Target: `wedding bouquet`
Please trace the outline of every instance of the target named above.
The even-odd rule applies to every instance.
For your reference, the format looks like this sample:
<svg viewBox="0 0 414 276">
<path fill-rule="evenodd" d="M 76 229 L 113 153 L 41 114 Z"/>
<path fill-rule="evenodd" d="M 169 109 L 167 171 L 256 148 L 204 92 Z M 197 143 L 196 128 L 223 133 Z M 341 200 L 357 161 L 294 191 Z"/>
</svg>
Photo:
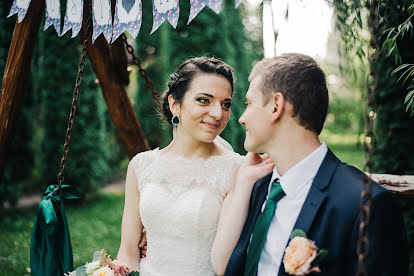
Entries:
<svg viewBox="0 0 414 276">
<path fill-rule="evenodd" d="M 100 251 L 96 251 L 93 256 L 93 261 L 77 268 L 77 269 L 73 271 L 68 274 L 65 274 L 65 276 L 127 276 L 125 275 L 134 276 L 139 276 L 139 272 L 135 271 L 130 271 L 129 267 L 115 259 L 116 260 L 111 259 L 104 249 Z"/>
</svg>

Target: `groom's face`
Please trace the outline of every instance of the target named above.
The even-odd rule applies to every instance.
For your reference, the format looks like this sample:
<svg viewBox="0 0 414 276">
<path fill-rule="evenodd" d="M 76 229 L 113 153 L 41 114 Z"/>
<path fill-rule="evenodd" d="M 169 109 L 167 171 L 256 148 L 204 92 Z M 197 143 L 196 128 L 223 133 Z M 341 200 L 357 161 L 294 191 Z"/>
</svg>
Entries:
<svg viewBox="0 0 414 276">
<path fill-rule="evenodd" d="M 271 119 L 271 113 L 272 109 L 269 102 L 265 104 L 262 88 L 261 79 L 260 75 L 252 79 L 247 93 L 246 94 L 246 109 L 238 121 L 246 127 L 246 136 L 244 146 L 247 151 L 261 153 L 266 152 L 266 144 L 272 134 L 271 129 L 272 122 Z"/>
</svg>

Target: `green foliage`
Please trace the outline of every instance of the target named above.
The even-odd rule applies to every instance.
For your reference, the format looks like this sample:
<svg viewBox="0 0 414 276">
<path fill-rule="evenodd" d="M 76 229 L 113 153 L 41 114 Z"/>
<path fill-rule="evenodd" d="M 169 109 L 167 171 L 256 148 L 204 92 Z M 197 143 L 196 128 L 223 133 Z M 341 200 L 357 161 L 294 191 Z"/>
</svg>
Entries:
<svg viewBox="0 0 414 276">
<path fill-rule="evenodd" d="M 407 89 L 408 91 L 405 97 L 404 104 L 406 104 L 406 111 L 411 110 L 411 117 L 414 113 L 414 65 L 409 63 L 403 63 L 401 54 L 399 48 L 400 43 L 404 43 L 403 40 L 412 40 L 414 32 L 413 22 L 414 10 L 414 5 L 412 1 L 405 1 L 404 6 L 409 5 L 407 9 L 401 8 L 402 14 L 407 18 L 401 23 L 397 22 L 398 26 L 387 28 L 383 31 L 382 49 L 387 52 L 387 56 L 394 57 L 394 63 L 399 66 L 391 73 L 399 75 L 398 82 L 402 81 L 404 85 L 407 81 L 411 81 Z"/>
<path fill-rule="evenodd" d="M 79 40 L 70 39 L 68 35 L 58 38 L 52 29 L 40 34 L 39 47 L 41 54 L 39 58 L 39 89 L 42 95 L 42 124 L 44 128 L 44 134 L 42 144 L 42 165 L 43 189 L 48 185 L 56 183 L 65 137 L 74 86 L 80 54 Z M 105 137 L 104 102 L 95 82 L 95 77 L 88 61 L 85 68 L 73 129 L 68 157 L 67 166 L 64 173 L 65 177 L 65 184 L 74 185 L 80 191 L 83 197 L 87 192 L 93 192 L 98 186 L 102 185 L 101 181 L 107 176 L 108 170 L 107 159 L 108 155 Z"/>
<path fill-rule="evenodd" d="M 366 29 L 367 23 L 366 16 L 367 12 L 368 1 L 366 0 L 345 1 L 341 0 L 326 0 L 333 5 L 335 12 L 334 14 L 335 18 L 335 27 L 341 35 L 341 37 L 344 42 L 341 54 L 351 56 L 356 55 L 361 59 L 365 59 L 366 53 L 364 47 L 367 41 L 366 33 L 364 33 L 364 29 Z"/>
<path fill-rule="evenodd" d="M 362 102 L 351 97 L 340 97 L 335 94 L 333 94 L 330 100 L 329 107 L 329 111 L 325 125 L 325 129 L 326 129 L 334 133 L 341 133 L 347 131 L 353 133 L 361 133 L 364 125 L 363 118 L 364 107 Z"/>
</svg>

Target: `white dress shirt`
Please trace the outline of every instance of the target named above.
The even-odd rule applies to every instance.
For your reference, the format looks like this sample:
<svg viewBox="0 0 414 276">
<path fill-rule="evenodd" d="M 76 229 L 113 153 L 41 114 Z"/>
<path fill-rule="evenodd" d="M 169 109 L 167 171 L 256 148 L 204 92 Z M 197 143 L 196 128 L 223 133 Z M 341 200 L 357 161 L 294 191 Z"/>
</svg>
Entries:
<svg viewBox="0 0 414 276">
<path fill-rule="evenodd" d="M 280 176 L 275 166 L 272 177 L 269 184 L 268 193 L 270 192 L 271 183 L 278 178 L 285 195 L 277 204 L 275 213 L 270 224 L 258 266 L 258 276 L 277 275 L 282 259 L 283 254 L 291 233 L 310 189 L 314 178 L 317 173 L 322 162 L 326 155 L 328 149 L 324 143 L 304 159 L 291 168 L 282 176 Z M 265 206 L 266 200 L 262 207 L 262 212 Z"/>
</svg>

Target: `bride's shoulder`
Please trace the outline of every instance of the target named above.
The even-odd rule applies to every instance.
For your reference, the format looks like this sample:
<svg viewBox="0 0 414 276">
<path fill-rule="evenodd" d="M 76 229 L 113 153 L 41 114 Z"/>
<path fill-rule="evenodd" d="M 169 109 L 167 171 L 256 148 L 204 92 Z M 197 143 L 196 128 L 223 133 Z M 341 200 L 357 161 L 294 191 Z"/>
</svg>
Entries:
<svg viewBox="0 0 414 276">
<path fill-rule="evenodd" d="M 141 152 L 137 153 L 131 160 L 129 165 L 138 166 L 142 165 L 152 162 L 157 155 L 159 151 L 159 147 L 155 149 Z"/>
</svg>

